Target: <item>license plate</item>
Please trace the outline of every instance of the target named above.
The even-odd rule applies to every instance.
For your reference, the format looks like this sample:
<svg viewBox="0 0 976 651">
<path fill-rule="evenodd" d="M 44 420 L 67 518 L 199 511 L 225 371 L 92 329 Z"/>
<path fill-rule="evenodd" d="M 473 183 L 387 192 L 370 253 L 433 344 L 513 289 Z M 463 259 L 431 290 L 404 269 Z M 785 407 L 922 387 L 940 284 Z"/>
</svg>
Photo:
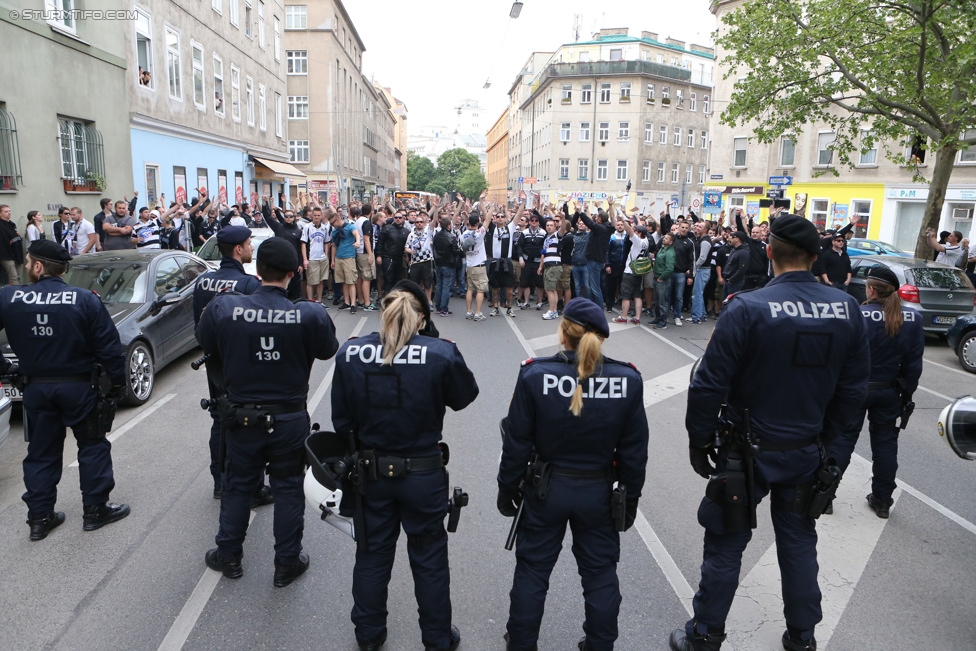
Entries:
<svg viewBox="0 0 976 651">
<path fill-rule="evenodd" d="M 2 389 L 2 394 L 3 396 L 12 400 L 19 400 L 22 398 L 20 390 L 15 387 L 3 386 Z"/>
<path fill-rule="evenodd" d="M 934 316 L 934 324 L 939 325 L 951 325 L 955 323 L 957 317 L 951 316 Z"/>
</svg>

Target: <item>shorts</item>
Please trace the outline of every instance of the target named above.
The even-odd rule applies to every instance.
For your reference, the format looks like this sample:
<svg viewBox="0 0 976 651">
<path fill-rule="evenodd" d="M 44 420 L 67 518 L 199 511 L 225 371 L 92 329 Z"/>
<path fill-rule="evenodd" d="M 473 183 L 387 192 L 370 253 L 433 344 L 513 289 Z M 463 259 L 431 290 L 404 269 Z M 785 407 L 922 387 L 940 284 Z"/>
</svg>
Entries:
<svg viewBox="0 0 976 651">
<path fill-rule="evenodd" d="M 334 279 L 336 283 L 345 284 L 353 284 L 357 281 L 356 262 L 356 258 L 335 258 Z"/>
<path fill-rule="evenodd" d="M 571 287 L 572 269 L 572 264 L 561 264 L 562 272 L 556 287 L 556 291 L 570 291 Z"/>
<path fill-rule="evenodd" d="M 643 286 L 646 276 L 637 276 L 631 273 L 624 273 L 622 276 L 620 298 L 623 300 L 628 300 L 634 298 L 642 298 L 643 292 Z"/>
<path fill-rule="evenodd" d="M 521 288 L 539 288 L 542 277 L 538 273 L 539 263 L 530 261 L 525 264 L 521 271 L 519 286 Z"/>
<path fill-rule="evenodd" d="M 469 266 L 466 269 L 468 290 L 483 294 L 488 291 L 489 285 L 485 265 Z"/>
<path fill-rule="evenodd" d="M 563 274 L 563 266 L 559 264 L 544 267 L 544 289 L 547 291 L 558 291 L 559 282 Z"/>
<path fill-rule="evenodd" d="M 357 254 L 356 259 L 356 264 L 358 276 L 362 280 L 372 280 L 375 276 L 375 264 L 370 262 L 368 254 Z"/>
<path fill-rule="evenodd" d="M 510 259 L 495 259 L 487 261 L 486 265 L 488 271 L 488 280 L 490 288 L 515 288 L 516 282 L 514 267 L 514 261 Z"/>
<path fill-rule="evenodd" d="M 434 283 L 433 268 L 433 261 L 427 261 L 414 263 L 409 267 L 408 274 L 408 278 L 425 289 L 431 289 Z"/>
<path fill-rule="evenodd" d="M 320 260 L 309 260 L 309 265 L 307 269 L 307 276 L 306 281 L 308 285 L 316 286 L 329 278 L 330 262 L 328 258 L 324 258 Z"/>
</svg>

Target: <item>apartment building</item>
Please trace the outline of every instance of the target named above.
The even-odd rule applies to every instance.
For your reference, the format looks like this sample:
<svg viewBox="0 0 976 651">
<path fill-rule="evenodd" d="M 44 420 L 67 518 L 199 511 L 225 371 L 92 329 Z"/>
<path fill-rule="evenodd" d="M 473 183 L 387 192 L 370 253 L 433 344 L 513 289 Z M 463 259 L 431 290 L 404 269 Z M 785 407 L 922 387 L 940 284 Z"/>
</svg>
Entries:
<svg viewBox="0 0 976 651">
<path fill-rule="evenodd" d="M 509 122 L 508 109 L 505 109 L 488 132 L 487 139 L 486 166 L 486 178 L 488 185 L 488 201 L 505 204 L 510 197 L 508 181 L 508 164 Z"/>
</svg>

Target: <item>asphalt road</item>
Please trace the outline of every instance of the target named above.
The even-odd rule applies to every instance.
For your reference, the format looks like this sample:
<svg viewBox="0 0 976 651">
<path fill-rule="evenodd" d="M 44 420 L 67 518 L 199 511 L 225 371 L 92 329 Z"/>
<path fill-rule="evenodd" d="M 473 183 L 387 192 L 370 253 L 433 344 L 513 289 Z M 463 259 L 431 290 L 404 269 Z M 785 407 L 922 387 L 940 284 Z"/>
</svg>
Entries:
<svg viewBox="0 0 976 651">
<path fill-rule="evenodd" d="M 232 582 L 205 568 L 202 556 L 213 544 L 219 505 L 211 496 L 207 440 L 210 418 L 197 404 L 206 391 L 205 375 L 188 368 L 197 350 L 160 372 L 151 402 L 117 415 L 113 454 L 117 486 L 111 499 L 131 504 L 132 516 L 96 532 L 83 533 L 74 442 L 69 436 L 58 508 L 67 512 L 67 522 L 42 542 L 29 543 L 20 464 L 26 451 L 18 418 L 0 459 L 0 649 L 187 649 L 304 649 L 354 651 L 357 647 L 349 619 L 354 543 L 307 511 L 304 545 L 312 560 L 309 572 L 287 589 L 273 589 L 272 507 L 256 510 L 245 547 L 244 578 Z M 899 489 L 890 520 L 879 520 L 864 504 L 871 472 L 855 461 L 842 485 L 835 515 L 820 519 L 820 560 L 825 619 L 817 631 L 820 649 L 976 649 L 976 466 L 957 458 L 935 432 L 935 420 L 950 398 L 976 391 L 976 377 L 963 372 L 943 342 L 930 338 L 914 418 L 901 439 Z M 646 327 L 616 326 L 604 349 L 608 355 L 634 362 L 643 373 L 651 435 L 648 474 L 637 525 L 623 536 L 619 572 L 623 594 L 618 650 L 666 649 L 668 632 L 686 621 L 701 559 L 702 531 L 695 518 L 705 484 L 688 466 L 683 422 L 689 365 L 705 349 L 712 323 L 653 332 Z M 515 555 L 502 549 L 510 522 L 495 511 L 495 476 L 500 448 L 498 421 L 506 411 L 519 364 L 526 356 L 555 353 L 555 325 L 533 309 L 476 323 L 463 320 L 463 303 L 454 298 L 455 316 L 436 320 L 443 336 L 455 340 L 479 381 L 481 396 L 466 411 L 447 414 L 444 439 L 452 446 L 451 479 L 472 497 L 450 542 L 454 620 L 462 632 L 462 650 L 501 650 Z M 766 505 L 744 559 L 740 591 L 730 616 L 727 649 L 777 649 L 784 626 L 772 530 Z M 541 649 L 574 649 L 581 634 L 583 605 L 569 534 L 553 575 L 540 642 Z M 412 581 L 402 536 L 389 597 L 389 651 L 421 649 Z M 329 362 L 318 362 L 309 382 L 314 421 L 329 424 Z M 341 338 L 377 328 L 378 316 L 331 312 Z M 865 428 L 857 453 L 870 460 Z"/>
</svg>

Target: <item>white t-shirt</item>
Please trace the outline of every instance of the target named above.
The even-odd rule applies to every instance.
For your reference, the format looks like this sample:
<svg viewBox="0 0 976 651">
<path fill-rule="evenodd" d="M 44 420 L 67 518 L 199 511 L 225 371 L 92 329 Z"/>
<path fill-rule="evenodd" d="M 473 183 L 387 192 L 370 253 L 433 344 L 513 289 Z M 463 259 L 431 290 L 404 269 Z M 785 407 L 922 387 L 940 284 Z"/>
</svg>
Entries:
<svg viewBox="0 0 976 651">
<path fill-rule="evenodd" d="M 628 260 L 624 267 L 623 274 L 631 274 L 633 273 L 630 267 L 630 262 L 636 260 L 640 255 L 648 250 L 648 243 L 645 238 L 641 238 L 639 234 L 635 232 L 630 238 L 631 246 L 628 256 Z"/>
<path fill-rule="evenodd" d="M 137 247 L 143 249 L 160 249 L 160 240 L 159 233 L 161 229 L 160 223 L 156 219 L 151 219 L 145 222 L 139 221 L 134 227 L 133 235 L 138 239 Z"/>
<path fill-rule="evenodd" d="M 238 215 L 234 215 L 229 221 L 229 225 L 238 226 L 247 226 L 246 220 L 242 217 Z"/>
<path fill-rule="evenodd" d="M 475 230 L 466 229 L 460 234 L 459 241 L 462 249 L 465 253 L 466 267 L 472 267 L 477 266 L 486 262 L 487 258 L 485 247 L 485 239 L 486 231 L 482 226 Z"/>
<path fill-rule="evenodd" d="M 368 217 L 360 217 L 355 221 L 355 225 L 360 234 L 360 243 L 356 250 L 357 254 L 365 254 L 365 229 L 369 229 L 369 234 L 372 238 L 372 225 Z"/>
<path fill-rule="evenodd" d="M 954 267 L 958 266 L 959 259 L 962 254 L 962 251 L 960 245 L 951 245 L 947 243 L 944 245 L 945 251 L 939 253 L 936 259 L 937 263 L 945 264 Z"/>
<path fill-rule="evenodd" d="M 76 222 L 72 222 L 68 237 L 69 245 L 69 251 L 72 256 L 79 255 L 89 243 L 89 235 L 95 234 L 94 224 L 83 218 Z M 97 242 L 87 251 L 90 253 L 96 251 Z"/>
<path fill-rule="evenodd" d="M 331 240 L 331 226 L 323 221 L 317 229 L 312 222 L 305 226 L 302 236 L 302 241 L 308 244 L 307 253 L 309 260 L 322 260 L 326 258 L 325 247 Z"/>
</svg>

